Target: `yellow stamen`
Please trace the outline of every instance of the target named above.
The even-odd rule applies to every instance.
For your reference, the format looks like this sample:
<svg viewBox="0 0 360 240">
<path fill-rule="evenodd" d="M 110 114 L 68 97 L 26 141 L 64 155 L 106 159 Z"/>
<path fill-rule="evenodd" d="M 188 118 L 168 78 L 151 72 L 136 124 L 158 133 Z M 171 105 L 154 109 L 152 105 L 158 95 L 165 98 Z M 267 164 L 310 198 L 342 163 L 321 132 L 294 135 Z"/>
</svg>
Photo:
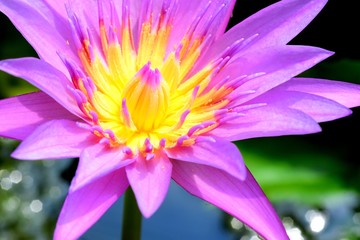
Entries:
<svg viewBox="0 0 360 240">
<path fill-rule="evenodd" d="M 129 16 L 125 17 L 128 23 L 120 27 L 112 26 L 112 32 L 108 33 L 103 21 L 100 21 L 100 31 L 99 36 L 101 43 L 99 47 L 86 38 L 78 52 L 86 78 L 89 78 L 94 86 L 90 91 L 82 78 L 74 79 L 75 87 L 82 92 L 87 101 L 84 103 L 80 102 L 80 107 L 95 127 L 94 134 L 108 141 L 111 147 L 116 146 L 122 146 L 134 153 L 142 153 L 147 154 L 160 148 L 195 144 L 197 137 L 216 127 L 216 110 L 226 107 L 229 102 L 225 97 L 234 90 L 227 87 L 208 88 L 217 70 L 215 62 L 207 65 L 195 72 L 193 67 L 201 54 L 201 50 L 204 45 L 204 36 L 185 35 L 183 39 L 174 46 L 169 46 L 172 28 L 169 16 L 156 16 L 160 19 L 154 19 L 154 15 L 150 14 L 148 20 L 142 23 L 138 36 L 134 34 Z M 193 131 L 187 136 L 191 128 L 197 129 Z M 200 124 L 207 122 L 206 128 Z M 134 43 L 135 38 L 139 43 Z"/>
</svg>

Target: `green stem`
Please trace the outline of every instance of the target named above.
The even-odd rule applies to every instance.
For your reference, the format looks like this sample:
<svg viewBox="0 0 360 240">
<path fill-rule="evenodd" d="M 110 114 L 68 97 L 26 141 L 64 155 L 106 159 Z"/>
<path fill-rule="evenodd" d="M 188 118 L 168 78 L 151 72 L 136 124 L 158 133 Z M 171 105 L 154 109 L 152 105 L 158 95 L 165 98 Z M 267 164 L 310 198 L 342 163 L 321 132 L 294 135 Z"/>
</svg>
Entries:
<svg viewBox="0 0 360 240">
<path fill-rule="evenodd" d="M 135 196 L 130 186 L 126 191 L 125 195 L 124 204 L 123 214 L 122 235 L 122 240 L 140 240 L 141 238 L 141 230 L 142 216 L 137 204 Z"/>
</svg>

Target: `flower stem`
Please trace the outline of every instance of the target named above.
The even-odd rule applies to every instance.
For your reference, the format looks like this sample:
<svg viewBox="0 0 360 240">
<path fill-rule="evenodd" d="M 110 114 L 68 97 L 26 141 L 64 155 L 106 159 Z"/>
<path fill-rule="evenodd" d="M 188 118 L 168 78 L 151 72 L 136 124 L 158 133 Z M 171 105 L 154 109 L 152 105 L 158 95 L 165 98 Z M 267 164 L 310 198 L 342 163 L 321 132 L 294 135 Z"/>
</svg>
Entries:
<svg viewBox="0 0 360 240">
<path fill-rule="evenodd" d="M 125 196 L 123 214 L 122 235 L 122 240 L 140 240 L 141 238 L 141 228 L 142 216 L 140 211 L 137 205 L 136 198 L 130 186 L 126 191 Z"/>
</svg>

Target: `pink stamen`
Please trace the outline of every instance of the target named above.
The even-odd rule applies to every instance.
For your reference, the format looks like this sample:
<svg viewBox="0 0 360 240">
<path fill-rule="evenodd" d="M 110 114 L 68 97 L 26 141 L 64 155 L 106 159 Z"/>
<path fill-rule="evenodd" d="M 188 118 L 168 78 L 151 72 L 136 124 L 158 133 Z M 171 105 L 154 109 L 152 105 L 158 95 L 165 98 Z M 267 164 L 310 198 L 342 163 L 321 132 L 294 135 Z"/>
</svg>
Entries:
<svg viewBox="0 0 360 240">
<path fill-rule="evenodd" d="M 186 119 L 186 118 L 190 112 L 189 108 L 188 110 L 185 111 L 181 114 L 180 119 L 176 125 L 173 129 L 173 130 L 177 130 L 177 129 L 181 128 L 184 123 Z"/>
<path fill-rule="evenodd" d="M 200 88 L 200 85 L 198 85 L 193 89 L 192 96 L 192 100 L 195 100 L 197 96 L 198 92 Z"/>
<path fill-rule="evenodd" d="M 161 148 L 165 148 L 166 144 L 166 139 L 164 138 L 162 138 L 159 143 L 159 145 Z"/>
<path fill-rule="evenodd" d="M 191 108 L 193 105 L 198 94 L 200 87 L 198 84 L 193 90 L 192 95 L 192 97 L 189 102 L 187 106 L 187 108 Z"/>
<path fill-rule="evenodd" d="M 96 125 L 95 125 L 93 126 L 92 127 L 92 132 L 94 133 L 98 132 L 96 133 L 103 134 L 103 130 L 100 126 Z"/>
<path fill-rule="evenodd" d="M 266 103 L 254 103 L 256 104 L 251 104 L 245 105 L 235 106 L 232 108 L 234 112 L 242 113 L 240 112 L 244 111 L 257 108 L 266 106 L 268 104 Z"/>
<path fill-rule="evenodd" d="M 209 8 L 212 2 L 210 1 L 208 1 L 207 5 L 200 11 L 194 20 L 191 24 L 188 30 L 186 35 L 190 36 L 189 37 L 189 40 L 192 39 L 193 36 L 197 28 L 198 27 L 201 20 L 205 15 Z"/>
<path fill-rule="evenodd" d="M 69 73 L 71 78 L 73 81 L 78 79 L 79 77 L 78 72 L 76 66 L 69 61 L 67 60 L 66 55 L 65 57 L 62 53 L 58 52 L 57 53 L 57 54 L 65 66 Z"/>
<path fill-rule="evenodd" d="M 222 87 L 229 81 L 230 77 L 231 76 L 227 76 L 222 79 L 223 80 L 218 81 L 214 87 L 217 91 L 218 90 Z"/>
<path fill-rule="evenodd" d="M 236 41 L 230 46 L 228 47 L 219 54 L 217 58 L 223 58 L 229 56 L 232 58 L 233 57 L 242 50 L 246 46 L 258 36 L 260 34 L 255 34 L 245 39 L 246 38 L 242 38 Z"/>
<path fill-rule="evenodd" d="M 89 56 L 91 62 L 94 62 L 96 57 L 95 58 L 95 53 L 93 48 L 91 44 L 88 44 L 86 49 Z M 89 43 L 91 42 L 90 40 Z"/>
<path fill-rule="evenodd" d="M 94 90 L 89 82 L 89 79 L 91 83 L 93 81 L 87 77 L 84 78 L 81 78 L 82 82 L 88 96 L 90 102 L 92 103 L 93 98 L 94 94 Z"/>
<path fill-rule="evenodd" d="M 109 27 L 108 34 L 109 32 L 108 37 L 109 44 L 110 43 L 119 43 L 118 37 L 116 32 L 115 28 L 111 27 Z"/>
<path fill-rule="evenodd" d="M 88 116 L 88 113 L 85 108 L 82 102 L 81 101 L 81 97 L 79 96 L 78 95 L 75 89 L 68 85 L 67 88 L 73 96 L 74 97 L 77 104 L 80 110 L 87 116 Z"/>
<path fill-rule="evenodd" d="M 179 44 L 176 49 L 175 52 L 175 59 L 179 61 L 181 56 L 180 55 L 182 47 L 183 49 L 183 44 Z"/>
<path fill-rule="evenodd" d="M 108 138 L 104 137 L 105 138 L 100 138 L 102 139 L 98 142 L 101 144 L 106 145 L 110 145 L 110 140 Z"/>
<path fill-rule="evenodd" d="M 225 8 L 226 5 L 224 4 L 222 4 L 214 15 L 211 15 L 207 21 L 206 25 L 203 27 L 202 28 L 203 31 L 200 34 L 203 36 L 205 36 L 211 28 L 211 26 L 214 22 L 215 20 Z"/>
<path fill-rule="evenodd" d="M 189 136 L 185 135 L 180 137 L 179 137 L 177 141 L 176 146 L 182 146 L 182 145 L 184 141 L 189 139 Z"/>
<path fill-rule="evenodd" d="M 95 92 L 97 90 L 96 86 L 90 77 L 86 77 L 86 81 L 89 85 L 90 88 L 92 92 Z"/>
<path fill-rule="evenodd" d="M 244 43 L 244 38 L 242 38 L 236 41 L 230 46 L 225 49 L 220 55 L 222 57 L 231 56 L 231 57 L 237 53 L 241 48 L 243 41 Z"/>
<path fill-rule="evenodd" d="M 152 70 L 151 67 L 151 63 L 150 61 L 142 67 L 138 72 L 135 77 L 139 77 L 145 84 L 154 89 L 156 89 L 159 85 L 161 83 L 162 77 L 160 72 L 158 69 Z"/>
<path fill-rule="evenodd" d="M 219 85 L 217 79 L 215 79 L 216 77 L 229 61 L 232 58 L 228 57 L 224 57 L 226 58 L 219 58 L 213 65 L 214 70 L 212 72 L 210 76 L 211 81 L 208 85 L 204 90 L 204 92 L 207 92 L 215 86 L 213 85 Z"/>
<path fill-rule="evenodd" d="M 153 5 L 153 0 L 148 0 L 150 1 L 145 1 L 146 3 L 144 6 L 143 10 L 143 14 L 144 18 L 142 22 L 144 22 L 151 21 Z"/>
<path fill-rule="evenodd" d="M 87 102 L 86 99 L 86 97 L 80 90 L 72 88 L 69 85 L 68 87 L 69 91 L 71 92 L 75 99 L 79 107 L 82 109 L 84 113 L 86 112 L 84 108 L 83 104 Z"/>
<path fill-rule="evenodd" d="M 104 133 L 108 135 L 111 140 L 116 141 L 117 140 L 115 135 L 113 131 L 109 129 L 105 129 L 107 130 L 104 130 Z"/>
<path fill-rule="evenodd" d="M 256 91 L 254 90 L 240 91 L 242 90 L 237 89 L 234 91 L 226 97 L 230 102 L 227 107 L 232 107 L 236 106 L 237 102 L 242 98 L 248 95 L 256 93 Z"/>
<path fill-rule="evenodd" d="M 220 118 L 224 116 L 226 114 L 230 112 L 232 112 L 232 110 L 228 109 L 220 109 L 215 111 L 215 116 L 216 118 Z"/>
<path fill-rule="evenodd" d="M 187 134 L 190 137 L 197 131 L 204 129 L 214 124 L 216 124 L 216 122 L 212 121 L 206 121 L 208 122 L 204 122 L 200 124 L 194 126 L 190 128 Z"/>
<path fill-rule="evenodd" d="M 76 122 L 76 125 L 81 128 L 89 131 L 92 131 L 92 126 L 86 123 L 80 122 Z"/>
<path fill-rule="evenodd" d="M 245 116 L 245 114 L 241 113 L 241 114 L 237 112 L 228 112 L 228 113 L 223 115 L 221 118 L 217 119 L 217 122 L 219 125 L 224 123 L 238 118 L 241 117 Z"/>
<path fill-rule="evenodd" d="M 78 19 L 74 12 L 72 10 L 70 5 L 69 4 L 65 4 L 66 9 L 68 17 L 69 23 L 70 23 L 70 27 L 72 31 L 73 38 L 77 46 L 78 44 L 76 43 L 80 43 L 80 47 L 77 49 L 80 49 L 82 45 L 82 43 L 84 38 L 81 29 Z"/>
<path fill-rule="evenodd" d="M 122 11 L 122 28 L 123 30 L 126 29 L 129 31 L 129 35 L 131 47 L 132 49 L 136 49 L 134 47 L 134 42 L 132 30 L 131 21 L 130 11 L 129 6 L 130 8 L 129 0 L 123 0 Z"/>
<path fill-rule="evenodd" d="M 213 137 L 207 136 L 197 136 L 195 139 L 195 143 L 204 142 L 210 142 L 215 143 L 216 141 Z"/>
<path fill-rule="evenodd" d="M 111 0 L 110 3 L 110 18 L 111 26 L 116 29 L 119 29 L 120 23 L 119 25 L 119 20 L 115 5 L 113 1 Z"/>
<path fill-rule="evenodd" d="M 102 2 L 104 1 L 101 0 L 99 0 L 97 1 L 98 5 L 98 15 L 99 25 L 104 24 L 104 19 L 103 6 Z"/>
<path fill-rule="evenodd" d="M 246 75 L 243 75 L 241 76 L 240 76 L 236 78 L 229 81 L 227 81 L 225 85 L 228 87 L 234 88 L 235 89 L 242 85 L 244 83 L 248 81 L 248 77 L 250 76 Z"/>
<path fill-rule="evenodd" d="M 90 112 L 89 110 L 89 114 L 92 116 L 92 120 L 95 124 L 99 124 L 99 121 L 98 116 L 96 112 L 91 110 Z"/>
<path fill-rule="evenodd" d="M 77 50 L 82 49 L 82 43 L 78 35 L 76 28 L 72 22 L 71 19 L 69 19 L 70 27 L 73 41 Z"/>
<path fill-rule="evenodd" d="M 144 151 L 149 153 L 153 151 L 153 146 L 150 142 L 150 139 L 148 138 L 146 138 L 144 142 L 145 149 L 146 150 Z"/>
<path fill-rule="evenodd" d="M 155 154 L 151 153 L 147 153 L 145 158 L 146 160 L 147 161 L 148 161 L 154 158 L 155 156 Z"/>
<path fill-rule="evenodd" d="M 176 6 L 178 6 L 178 1 L 174 1 L 166 0 L 163 2 L 162 11 L 161 9 L 162 21 L 161 26 L 166 26 L 172 23 L 174 19 L 175 13 L 177 9 Z"/>
<path fill-rule="evenodd" d="M 153 16 L 152 29 L 152 33 L 155 34 L 158 32 L 161 27 L 161 14 L 160 12 L 157 16 Z"/>
<path fill-rule="evenodd" d="M 124 153 L 129 156 L 133 156 L 133 151 L 131 150 L 132 149 L 126 146 L 125 145 L 122 149 L 123 153 Z"/>
<path fill-rule="evenodd" d="M 88 103 L 87 102 L 87 98 L 84 93 L 80 90 L 78 89 L 74 89 L 74 92 L 75 90 L 77 97 L 78 95 L 77 101 L 80 100 L 80 104 Z"/>
</svg>

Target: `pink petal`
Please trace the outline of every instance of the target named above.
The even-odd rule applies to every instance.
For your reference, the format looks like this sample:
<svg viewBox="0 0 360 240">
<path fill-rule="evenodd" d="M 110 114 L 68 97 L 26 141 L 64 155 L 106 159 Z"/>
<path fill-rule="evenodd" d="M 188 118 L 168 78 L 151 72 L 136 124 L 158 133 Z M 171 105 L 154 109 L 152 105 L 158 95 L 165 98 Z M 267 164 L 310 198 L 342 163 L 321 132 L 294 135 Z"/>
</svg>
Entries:
<svg viewBox="0 0 360 240">
<path fill-rule="evenodd" d="M 0 5 L 0 11 L 9 17 L 12 22 L 21 33 L 34 48 L 41 58 L 48 62 L 51 62 L 53 66 L 66 73 L 65 67 L 58 55 L 57 52 L 60 52 L 69 59 L 76 61 L 76 51 L 71 48 L 72 37 L 70 29 L 64 16 L 61 16 L 45 3 L 42 1 L 14 0 L 9 1 L 2 1 Z"/>
<path fill-rule="evenodd" d="M 349 108 L 360 106 L 360 86 L 357 84 L 355 84 L 330 80 L 319 79 L 309 78 L 294 78 L 289 81 L 281 86 L 285 89 L 291 91 L 297 91 L 302 92 L 309 93 L 330 99 L 339 103 Z"/>
<path fill-rule="evenodd" d="M 17 77 L 22 78 L 41 90 L 46 93 L 53 98 L 60 104 L 67 109 L 72 113 L 78 116 L 82 116 L 83 115 L 80 111 L 73 97 L 69 94 L 68 87 L 69 86 L 73 88 L 72 83 L 68 80 L 64 74 L 47 63 L 38 59 L 34 58 L 23 58 L 19 59 L 4 60 L 0 62 L 0 70 L 4 71 L 8 73 Z"/>
<path fill-rule="evenodd" d="M 235 104 L 239 104 L 247 101 L 263 93 L 276 86 L 289 80 L 293 77 L 312 67 L 313 66 L 324 59 L 330 56 L 333 53 L 322 49 L 314 47 L 300 46 L 276 46 L 278 47 L 273 47 L 250 52 L 240 57 L 223 69 L 223 71 L 214 79 L 220 80 L 229 76 L 231 80 L 244 75 L 249 76 L 259 74 L 259 76 L 251 78 L 243 83 L 237 88 L 236 92 L 232 94 L 235 98 L 237 93 L 243 94 L 243 92 L 251 91 L 255 91 L 255 93 L 246 95 L 240 98 Z"/>
<path fill-rule="evenodd" d="M 207 165 L 224 171 L 236 178 L 243 181 L 246 177 L 246 168 L 243 159 L 239 150 L 234 144 L 230 142 L 217 139 L 216 142 L 201 142 L 197 143 L 190 147 L 178 147 L 171 149 L 166 150 L 168 156 L 173 159 L 195 163 Z"/>
<path fill-rule="evenodd" d="M 220 170 L 202 165 L 179 161 L 175 161 L 172 176 L 177 183 L 190 193 L 216 206 L 237 218 L 252 228 L 265 239 L 270 240 L 282 240 L 289 239 L 283 226 L 272 206 L 255 180 L 249 170 L 244 181 L 239 180 Z"/>
<path fill-rule="evenodd" d="M 11 138 L 20 140 L 24 139 L 40 125 L 47 121 L 55 119 L 69 119 L 76 120 L 78 118 L 65 109 L 42 91 L 33 93 L 23 95 L 6 99 L 0 101 L 0 123 L 0 135 L 7 138 Z"/>
<path fill-rule="evenodd" d="M 151 216 L 159 207 L 163 201 L 165 197 L 168 190 L 171 178 L 172 165 L 167 156 L 162 152 L 158 152 L 153 159 L 147 160 L 140 156 L 138 158 L 134 163 L 126 167 L 126 171 L 128 178 L 130 184 L 133 190 L 136 197 L 139 208 L 143 216 L 147 218 Z"/>
<path fill-rule="evenodd" d="M 274 106 L 263 106 L 261 107 L 255 108 L 243 111 L 244 116 L 240 116 L 239 118 L 224 123 L 210 133 L 211 135 L 231 141 L 260 137 L 276 136 L 315 133 L 322 130 L 315 120 L 304 113 L 295 109 L 283 108 L 278 108 Z"/>
<path fill-rule="evenodd" d="M 82 31 L 92 40 L 91 44 L 97 47 L 94 47 L 102 50 L 99 35 L 100 32 L 99 27 L 99 15 L 98 2 L 103 2 L 103 5 L 106 5 L 106 7 L 103 7 L 104 17 L 108 21 L 110 17 L 110 13 L 109 9 L 110 1 L 96 0 L 97 1 L 91 0 L 93 1 L 85 0 L 87 1 L 81 0 L 73 0 L 64 2 L 66 3 L 67 14 L 70 20 L 72 18 L 72 14 L 76 15 L 76 18 L 80 26 Z M 123 1 L 118 1 L 113 5 L 118 5 L 118 3 Z M 70 26 L 70 22 L 66 24 Z M 52 0 L 45 0 L 49 2 Z"/>
<path fill-rule="evenodd" d="M 319 0 L 315 1 L 311 0 L 284 0 L 278 2 L 263 9 L 235 26 L 222 36 L 210 50 L 210 53 L 206 55 L 210 58 L 217 55 L 240 38 L 249 39 L 256 34 L 259 35 L 248 43 L 243 51 L 252 50 L 255 48 L 260 49 L 270 46 L 277 45 L 285 45 L 291 40 L 307 26 L 321 10 L 328 0 Z"/>
<path fill-rule="evenodd" d="M 224 33 L 231 15 L 236 1 L 234 0 L 215 0 L 211 2 L 209 7 L 202 18 L 197 28 L 196 35 L 205 31 L 207 27 L 207 36 L 211 35 L 214 40 Z M 179 44 L 181 40 L 186 33 L 190 27 L 192 23 L 196 22 L 201 13 L 206 7 L 210 1 L 206 0 L 199 0 L 195 1 L 189 0 L 178 1 L 179 4 L 178 9 L 174 17 L 174 26 L 176 26 L 172 33 L 170 38 L 170 42 L 168 46 L 172 49 L 175 44 Z M 216 16 L 214 20 L 210 22 L 211 24 L 207 25 L 210 18 L 214 17 Z"/>
<path fill-rule="evenodd" d="M 301 111 L 305 113 L 318 122 L 328 121 L 340 118 L 351 114 L 351 110 L 344 106 L 336 102 L 326 98 L 311 94 L 294 91 L 289 91 L 283 90 L 282 84 L 266 93 L 255 99 L 251 102 L 264 102 L 271 106 L 275 106 L 279 108 L 287 108 L 296 109 Z"/>
<path fill-rule="evenodd" d="M 58 13 L 59 17 L 61 17 L 65 19 L 67 19 L 68 16 L 66 10 L 65 5 L 66 1 L 62 0 L 57 1 L 49 0 L 42 0 L 51 10 Z"/>
<path fill-rule="evenodd" d="M 49 159 L 68 158 L 79 157 L 83 149 L 95 143 L 97 139 L 90 131 L 79 127 L 75 121 L 67 120 L 52 120 L 41 125 L 24 140 L 12 154 L 12 157 L 27 160 Z"/>
<path fill-rule="evenodd" d="M 74 191 L 82 187 L 87 184 L 91 184 L 91 182 L 95 180 L 111 173 L 135 161 L 132 159 L 126 159 L 124 154 L 121 148 L 109 147 L 108 145 L 96 144 L 95 145 L 88 147 L 81 153 L 77 171 L 72 183 L 72 187 L 71 191 Z"/>
<path fill-rule="evenodd" d="M 119 169 L 111 174 L 104 176 L 81 188 L 75 191 L 71 191 L 69 192 L 62 209 L 57 223 L 54 235 L 54 240 L 73 240 L 77 239 L 97 221 L 120 196 L 122 195 L 129 185 L 126 176 L 124 169 Z M 72 190 L 74 187 L 70 187 Z"/>
</svg>

